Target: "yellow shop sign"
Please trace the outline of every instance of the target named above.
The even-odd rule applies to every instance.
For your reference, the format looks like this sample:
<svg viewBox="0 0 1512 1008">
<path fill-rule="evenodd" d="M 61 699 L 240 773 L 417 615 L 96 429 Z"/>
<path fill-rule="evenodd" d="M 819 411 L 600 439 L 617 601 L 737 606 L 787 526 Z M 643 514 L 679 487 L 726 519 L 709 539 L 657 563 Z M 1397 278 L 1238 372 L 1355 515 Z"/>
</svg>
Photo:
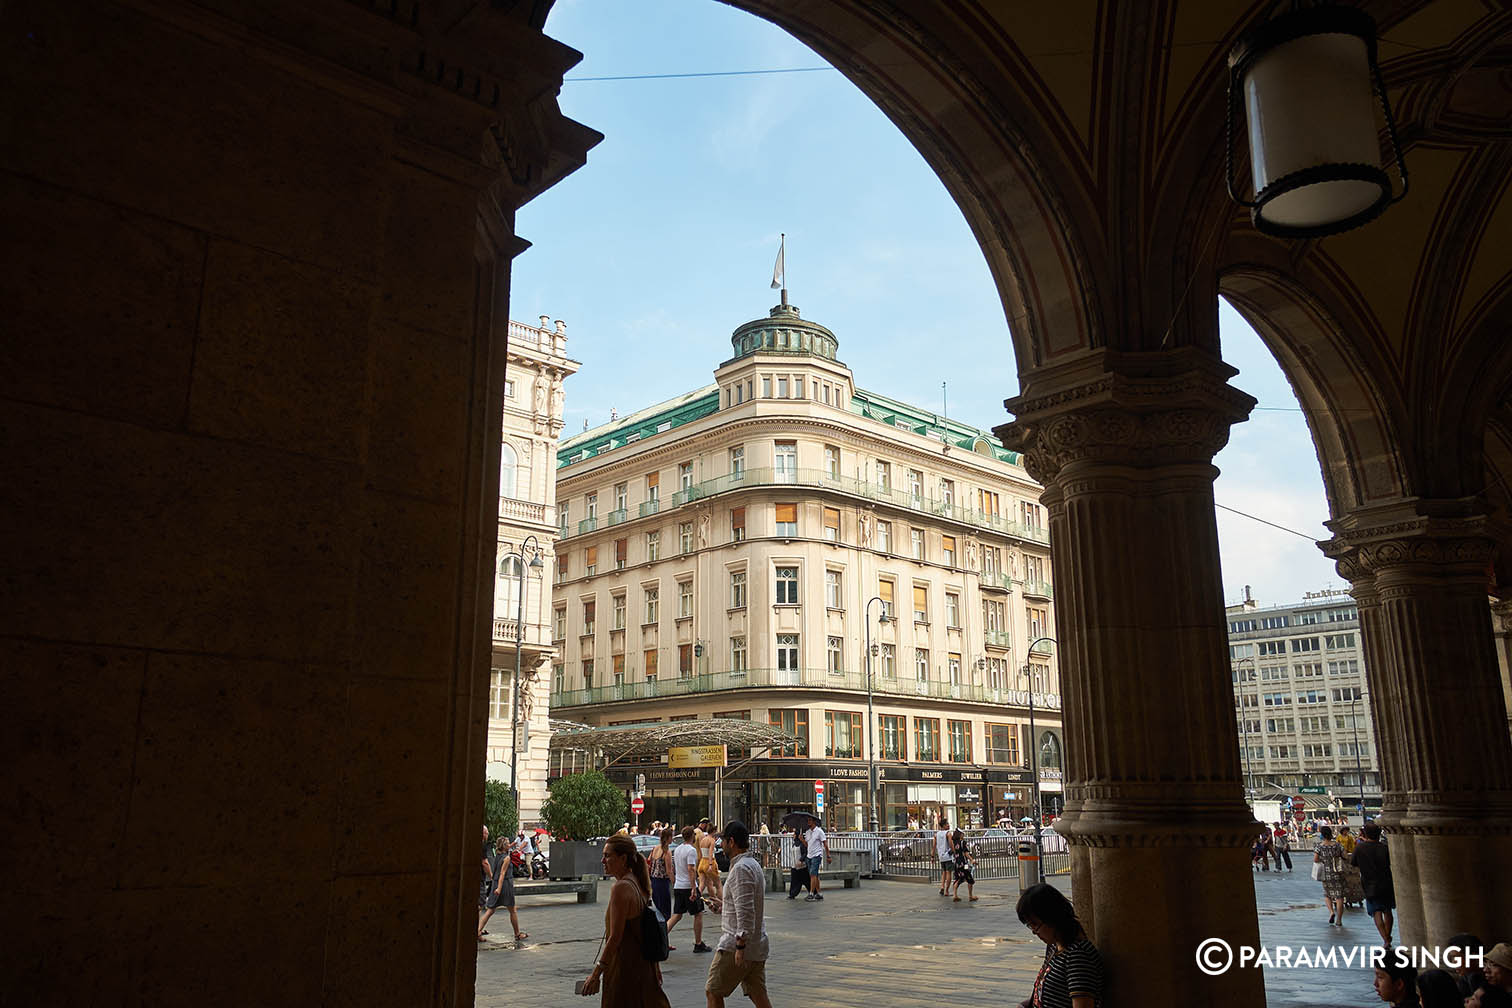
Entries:
<svg viewBox="0 0 1512 1008">
<path fill-rule="evenodd" d="M 722 767 L 727 765 L 727 749 L 725 745 L 707 745 L 705 746 L 679 747 L 670 747 L 668 768 Z"/>
</svg>

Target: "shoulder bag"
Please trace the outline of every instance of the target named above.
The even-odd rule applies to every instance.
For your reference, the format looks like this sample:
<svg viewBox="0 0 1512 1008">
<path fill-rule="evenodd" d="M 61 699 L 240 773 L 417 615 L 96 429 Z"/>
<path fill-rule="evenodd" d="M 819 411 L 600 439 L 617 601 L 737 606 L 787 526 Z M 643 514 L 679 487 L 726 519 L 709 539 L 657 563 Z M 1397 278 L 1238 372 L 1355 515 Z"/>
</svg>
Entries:
<svg viewBox="0 0 1512 1008">
<path fill-rule="evenodd" d="M 640 923 L 642 952 L 643 958 L 650 962 L 657 963 L 666 961 L 669 957 L 669 940 L 666 927 L 666 922 L 661 912 L 651 900 L 641 910 Z"/>
</svg>

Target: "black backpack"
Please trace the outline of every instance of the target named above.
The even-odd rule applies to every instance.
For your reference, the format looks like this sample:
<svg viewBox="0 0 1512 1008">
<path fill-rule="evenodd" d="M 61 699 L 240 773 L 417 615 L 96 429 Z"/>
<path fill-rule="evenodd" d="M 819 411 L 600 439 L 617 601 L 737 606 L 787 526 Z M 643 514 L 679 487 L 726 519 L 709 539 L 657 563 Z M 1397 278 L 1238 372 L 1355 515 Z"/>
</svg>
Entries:
<svg viewBox="0 0 1512 1008">
<path fill-rule="evenodd" d="M 645 960 L 657 963 L 666 961 L 669 957 L 669 943 L 665 918 L 653 902 L 648 901 L 642 910 L 640 920 L 642 955 Z"/>
</svg>

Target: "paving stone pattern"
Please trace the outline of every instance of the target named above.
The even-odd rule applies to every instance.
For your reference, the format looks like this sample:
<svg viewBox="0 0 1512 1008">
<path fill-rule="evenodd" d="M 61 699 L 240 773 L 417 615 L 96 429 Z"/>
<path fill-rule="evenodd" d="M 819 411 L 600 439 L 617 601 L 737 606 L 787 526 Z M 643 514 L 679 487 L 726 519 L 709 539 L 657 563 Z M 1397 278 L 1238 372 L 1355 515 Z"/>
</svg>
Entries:
<svg viewBox="0 0 1512 1008">
<path fill-rule="evenodd" d="M 860 889 L 828 891 L 825 901 L 812 903 L 768 893 L 766 916 L 772 951 L 767 980 L 774 1005 L 845 1006 L 1013 1006 L 1028 996 L 1044 950 L 1016 919 L 1017 886 L 1013 883 L 978 885 L 979 903 L 954 903 L 940 896 L 931 884 L 864 880 Z M 508 916 L 495 915 L 478 955 L 476 1004 L 481 1008 L 585 1008 L 599 1001 L 573 995 L 574 981 L 587 975 L 597 950 L 607 898 L 607 881 L 596 905 L 577 905 L 572 896 L 540 896 L 519 905 L 521 924 L 532 937 L 520 946 L 508 939 Z M 1309 876 L 1305 853 L 1292 873 L 1256 873 L 1256 886 L 1263 944 L 1311 948 L 1379 944 L 1379 935 L 1361 910 L 1348 913 L 1344 930 L 1329 927 L 1320 888 Z M 1269 1008 L 1378 1004 L 1369 970 L 1334 968 L 1265 970 Z M 677 949 L 664 967 L 664 987 L 673 1008 L 692 1008 L 704 1004 L 703 988 L 711 956 L 693 954 L 690 922 L 685 919 L 672 933 Z M 719 934 L 717 915 L 706 915 L 705 941 L 713 946 Z M 738 991 L 727 1002 L 733 1006 L 750 1004 Z M 1061 875 L 1051 881 L 1067 890 L 1070 879 Z M 1172 1002 L 1199 1005 L 1200 995 Z"/>
</svg>

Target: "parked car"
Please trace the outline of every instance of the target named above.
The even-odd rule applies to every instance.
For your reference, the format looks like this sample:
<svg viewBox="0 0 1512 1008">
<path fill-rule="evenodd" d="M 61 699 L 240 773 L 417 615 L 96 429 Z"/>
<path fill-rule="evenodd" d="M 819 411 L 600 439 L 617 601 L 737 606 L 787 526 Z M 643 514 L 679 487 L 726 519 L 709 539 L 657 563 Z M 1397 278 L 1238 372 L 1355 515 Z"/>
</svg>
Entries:
<svg viewBox="0 0 1512 1008">
<path fill-rule="evenodd" d="M 879 859 L 884 862 L 902 860 L 929 860 L 935 858 L 935 831 L 914 830 L 894 833 L 879 845 Z"/>
<path fill-rule="evenodd" d="M 659 843 L 658 837 L 651 834 L 633 834 L 632 839 L 637 849 L 644 855 L 648 855 Z M 680 836 L 675 835 L 669 843 L 669 849 L 677 847 L 683 842 Z"/>
</svg>

